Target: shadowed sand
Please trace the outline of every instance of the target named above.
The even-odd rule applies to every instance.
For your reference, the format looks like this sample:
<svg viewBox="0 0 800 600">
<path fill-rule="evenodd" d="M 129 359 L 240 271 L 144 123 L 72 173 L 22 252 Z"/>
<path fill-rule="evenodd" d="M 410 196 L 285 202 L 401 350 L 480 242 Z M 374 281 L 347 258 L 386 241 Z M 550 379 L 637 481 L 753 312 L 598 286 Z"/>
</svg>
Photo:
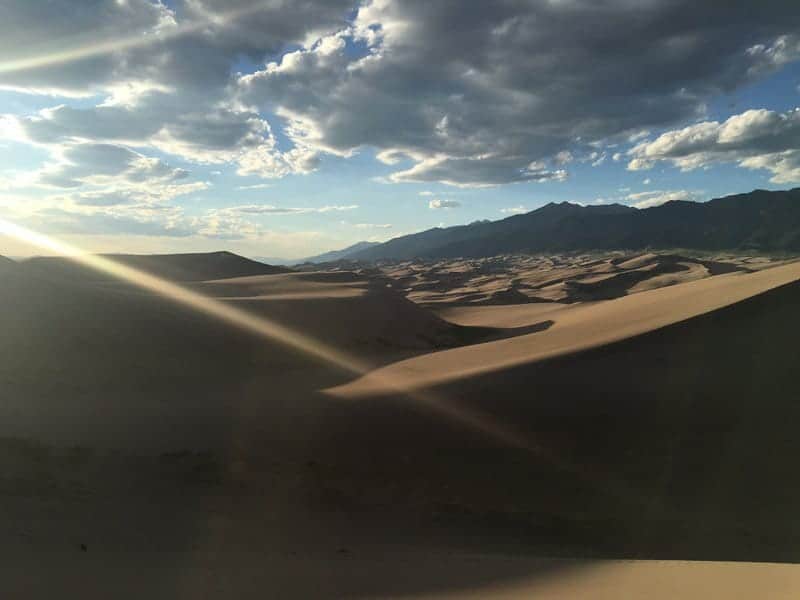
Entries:
<svg viewBox="0 0 800 600">
<path fill-rule="evenodd" d="M 437 316 L 376 281 L 349 272 L 281 274 L 191 283 L 192 288 L 268 317 L 346 350 L 376 369 L 362 379 L 122 284 L 54 278 L 10 265 L 0 276 L 0 358 L 0 552 L 9 571 L 0 587 L 11 597 L 52 597 L 53 592 L 84 597 L 481 597 L 614 598 L 797 597 L 800 573 L 794 565 L 683 561 L 688 560 L 797 562 L 800 545 L 797 423 L 796 378 L 800 265 L 794 263 L 755 272 L 735 272 L 595 303 L 443 307 Z M 537 451 L 521 449 L 430 409 L 422 393 L 515 430 Z"/>
</svg>

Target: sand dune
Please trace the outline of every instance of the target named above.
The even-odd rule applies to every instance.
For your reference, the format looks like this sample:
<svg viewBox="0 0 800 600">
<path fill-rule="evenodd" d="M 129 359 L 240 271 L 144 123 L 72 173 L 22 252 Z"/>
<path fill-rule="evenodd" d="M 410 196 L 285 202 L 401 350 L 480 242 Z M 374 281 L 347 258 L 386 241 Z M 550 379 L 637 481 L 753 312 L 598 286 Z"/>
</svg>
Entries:
<svg viewBox="0 0 800 600">
<path fill-rule="evenodd" d="M 580 351 L 621 340 L 702 314 L 740 301 L 751 296 L 800 279 L 800 263 L 794 263 L 751 274 L 736 273 L 651 291 L 610 301 L 544 315 L 558 315 L 555 324 L 544 332 L 467 348 L 462 348 L 401 362 L 376 371 L 350 384 L 328 391 L 334 395 L 345 398 L 355 398 L 392 391 L 392 386 L 423 388 L 454 380 Z"/>
<path fill-rule="evenodd" d="M 291 271 L 284 267 L 270 265 L 251 260 L 226 251 L 221 252 L 155 255 L 112 254 L 107 256 L 116 262 L 173 281 L 200 281 L 225 278 L 282 273 Z M 22 262 L 25 269 L 48 277 L 69 281 L 81 280 L 94 281 L 110 280 L 110 276 L 88 268 L 62 257 L 35 257 Z"/>
<path fill-rule="evenodd" d="M 27 269 L 15 269 L 7 274 L 0 289 L 2 337 L 0 341 L 0 389 L 3 395 L 1 435 L 34 435 L 63 442 L 90 444 L 113 441 L 132 449 L 143 443 L 174 447 L 202 445 L 203 434 L 212 447 L 219 435 L 227 435 L 224 418 L 249 386 L 285 395 L 280 405 L 314 394 L 328 382 L 342 377 L 337 369 L 275 343 L 268 342 L 124 284 L 55 278 Z M 446 322 L 394 292 L 353 276 L 302 273 L 253 276 L 192 284 L 194 289 L 311 337 L 374 366 L 412 354 L 481 340 L 496 334 L 490 329 L 465 327 Z M 157 432 L 142 438 L 135 427 L 154 419 Z"/>
<path fill-rule="evenodd" d="M 380 279 L 405 293 L 416 302 L 430 307 L 454 306 L 511 305 L 538 302 L 554 302 L 569 303 L 611 299 L 643 291 L 732 272 L 749 271 L 779 264 L 775 259 L 766 258 L 753 261 L 751 257 L 719 256 L 701 257 L 662 253 L 632 254 L 618 251 L 604 254 L 593 253 L 532 256 L 514 255 L 477 259 L 423 260 L 384 263 L 379 266 Z M 369 273 L 374 279 L 377 273 Z"/>
<path fill-rule="evenodd" d="M 16 567 L 4 587 L 45 598 L 53 587 L 97 598 L 119 589 L 131 596 L 195 597 L 213 592 L 241 597 L 277 591 L 281 597 L 530 597 L 649 597 L 708 597 L 764 590 L 792 597 L 799 586 L 792 566 L 605 561 L 609 558 L 798 561 L 800 534 L 794 515 L 800 496 L 794 457 L 799 453 L 795 372 L 800 262 L 764 269 L 760 262 L 752 268 L 597 302 L 531 303 L 508 306 L 440 306 L 438 316 L 386 287 L 384 280 L 347 272 L 282 274 L 197 282 L 191 288 L 315 336 L 376 366 L 361 379 L 134 289 L 105 282 L 55 280 L 13 269 L 0 287 L 0 510 L 4 515 L 0 552 Z M 426 400 L 463 408 L 532 442 L 521 450 L 433 409 Z M 514 331 L 546 322 L 537 332 L 481 343 L 492 327 Z M 614 274 L 606 258 L 585 259 L 595 278 Z M 644 256 L 630 268 L 646 268 L 654 262 Z"/>
<path fill-rule="evenodd" d="M 790 565 L 743 563 L 656 561 L 599 561 L 595 563 L 566 562 L 561 567 L 569 572 L 557 571 L 552 575 L 542 578 L 533 577 L 530 581 L 500 584 L 475 590 L 417 596 L 434 599 L 459 598 L 485 598 L 508 599 L 535 598 L 539 600 L 559 600 L 581 598 L 590 598 L 596 600 L 616 600 L 620 598 L 663 600 L 705 600 L 709 598 L 743 599 L 764 598 L 788 600 L 794 598 L 800 588 L 800 569 Z"/>
</svg>

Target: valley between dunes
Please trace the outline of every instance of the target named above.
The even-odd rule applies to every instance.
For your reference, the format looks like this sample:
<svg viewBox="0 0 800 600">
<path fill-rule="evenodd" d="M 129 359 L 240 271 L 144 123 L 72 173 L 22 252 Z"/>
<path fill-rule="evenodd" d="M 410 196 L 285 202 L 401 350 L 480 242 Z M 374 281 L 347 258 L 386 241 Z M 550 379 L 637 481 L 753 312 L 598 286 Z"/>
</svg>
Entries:
<svg viewBox="0 0 800 600">
<path fill-rule="evenodd" d="M 800 498 L 797 380 L 800 285 L 800 263 L 788 261 L 719 270 L 718 262 L 688 263 L 652 287 L 619 272 L 652 264 L 652 255 L 568 266 L 584 283 L 556 282 L 561 295 L 610 279 L 639 287 L 615 292 L 611 298 L 498 304 L 465 302 L 464 288 L 414 303 L 380 273 L 361 271 L 261 274 L 203 281 L 182 261 L 183 286 L 335 349 L 365 372 L 355 373 L 118 281 L 59 274 L 59 264 L 0 263 L 0 501 L 4 584 L 11 597 L 51 597 L 54 588 L 71 597 L 333 597 L 750 598 L 794 598 L 800 589 L 800 555 L 800 524 L 794 515 Z"/>
</svg>

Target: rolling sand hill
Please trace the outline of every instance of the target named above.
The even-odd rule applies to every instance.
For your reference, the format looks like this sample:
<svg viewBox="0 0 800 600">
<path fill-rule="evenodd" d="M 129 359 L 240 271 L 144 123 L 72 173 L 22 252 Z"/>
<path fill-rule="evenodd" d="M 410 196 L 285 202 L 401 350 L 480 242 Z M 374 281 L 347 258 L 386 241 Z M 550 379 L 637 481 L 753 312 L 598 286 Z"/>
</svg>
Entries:
<svg viewBox="0 0 800 600">
<path fill-rule="evenodd" d="M 170 280 L 188 282 L 237 277 L 290 272 L 288 268 L 260 263 L 226 251 L 219 252 L 180 254 L 154 255 L 116 254 L 106 256 L 121 264 Z M 34 257 L 23 262 L 25 268 L 51 278 L 59 278 L 65 280 L 108 280 L 108 276 L 61 257 Z"/>
<path fill-rule="evenodd" d="M 159 435 L 148 435 L 143 441 L 181 450 L 188 434 L 194 445 L 213 445 L 219 420 L 253 379 L 268 388 L 285 403 L 313 392 L 318 377 L 325 381 L 332 368 L 321 366 L 317 361 L 178 306 L 168 300 L 119 284 L 81 280 L 68 282 L 33 269 L 17 269 L 7 275 L 0 290 L 3 338 L 0 345 L 5 402 L 0 410 L 7 418 L 5 435 L 18 433 L 15 428 L 25 421 L 47 439 L 47 428 L 59 441 L 79 444 L 122 442 L 135 447 L 140 434 L 132 423 L 143 424 L 154 418 L 153 427 L 162 429 Z M 497 329 L 454 325 L 385 288 L 376 286 L 351 274 L 288 273 L 216 280 L 191 284 L 193 288 L 228 304 L 296 330 L 373 365 L 417 353 L 498 337 Z"/>
<path fill-rule="evenodd" d="M 382 263 L 375 269 L 365 270 L 374 278 L 383 277 L 387 283 L 415 302 L 430 307 L 504 305 L 551 302 L 570 303 L 611 299 L 652 289 L 737 271 L 753 271 L 781 263 L 779 259 L 763 257 L 736 257 L 723 255 L 702 257 L 669 253 L 635 253 L 615 252 L 542 255 L 507 255 L 476 259 L 422 260 Z"/>
<path fill-rule="evenodd" d="M 449 597 L 497 595 L 552 598 L 681 597 L 751 597 L 754 589 L 776 598 L 797 596 L 800 573 L 788 565 L 658 562 L 651 559 L 790 562 L 799 560 L 800 530 L 795 516 L 800 490 L 795 464 L 798 453 L 796 379 L 800 263 L 792 263 L 752 272 L 740 270 L 593 303 L 529 303 L 512 306 L 442 306 L 438 316 L 385 286 L 348 272 L 281 274 L 191 282 L 192 289 L 296 329 L 371 364 L 368 375 L 358 377 L 125 285 L 47 276 L 41 271 L 13 270 L 0 287 L 0 505 L 5 587 L 13 597 L 52 597 L 52 589 L 85 597 L 264 597 Z M 623 268 L 645 267 L 653 261 L 642 256 Z"/>
</svg>

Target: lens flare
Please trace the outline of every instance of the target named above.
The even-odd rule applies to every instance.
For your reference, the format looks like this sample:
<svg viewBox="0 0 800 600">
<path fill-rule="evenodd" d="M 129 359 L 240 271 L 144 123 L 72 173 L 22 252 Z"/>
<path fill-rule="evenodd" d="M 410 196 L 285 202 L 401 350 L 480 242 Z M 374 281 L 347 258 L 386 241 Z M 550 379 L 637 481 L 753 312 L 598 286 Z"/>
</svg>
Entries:
<svg viewBox="0 0 800 600">
<path fill-rule="evenodd" d="M 371 366 L 355 357 L 309 336 L 260 315 L 256 315 L 150 274 L 117 262 L 110 258 L 85 252 L 79 248 L 4 220 L 0 218 L 0 233 L 37 247 L 66 257 L 76 262 L 139 287 L 177 303 L 220 320 L 230 325 L 301 352 L 315 359 L 357 376 L 362 376 L 373 371 Z M 507 445 L 540 453 L 541 449 L 535 447 L 524 437 L 479 411 L 458 406 L 424 390 L 413 390 L 404 382 L 395 378 L 386 378 L 384 388 L 414 400 L 423 407 L 473 430 L 477 431 Z"/>
</svg>

